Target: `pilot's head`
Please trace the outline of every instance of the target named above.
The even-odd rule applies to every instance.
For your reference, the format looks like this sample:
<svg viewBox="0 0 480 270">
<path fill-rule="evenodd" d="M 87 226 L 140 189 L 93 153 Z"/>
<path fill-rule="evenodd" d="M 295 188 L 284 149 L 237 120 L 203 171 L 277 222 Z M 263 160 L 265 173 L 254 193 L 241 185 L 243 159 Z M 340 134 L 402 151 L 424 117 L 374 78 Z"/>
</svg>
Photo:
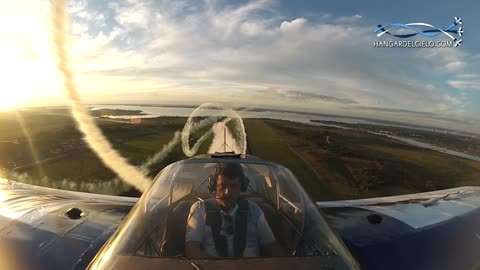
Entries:
<svg viewBox="0 0 480 270">
<path fill-rule="evenodd" d="M 215 192 L 216 201 L 220 208 L 221 208 L 225 211 L 229 210 L 237 204 L 240 198 L 240 192 L 246 189 L 245 184 L 246 179 L 242 168 L 240 164 L 236 163 L 220 163 L 216 165 L 212 174 L 212 179 L 214 186 L 211 190 Z"/>
</svg>

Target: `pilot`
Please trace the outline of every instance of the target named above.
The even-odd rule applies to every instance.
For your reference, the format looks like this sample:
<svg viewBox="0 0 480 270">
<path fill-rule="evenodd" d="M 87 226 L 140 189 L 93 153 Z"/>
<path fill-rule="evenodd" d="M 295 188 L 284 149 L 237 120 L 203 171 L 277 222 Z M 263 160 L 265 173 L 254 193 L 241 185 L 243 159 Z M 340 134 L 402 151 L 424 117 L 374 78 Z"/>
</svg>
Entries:
<svg viewBox="0 0 480 270">
<path fill-rule="evenodd" d="M 185 246 L 186 256 L 192 258 L 225 257 L 256 257 L 260 255 L 260 250 L 264 256 L 282 256 L 286 253 L 277 242 L 260 207 L 253 202 L 240 199 L 240 191 L 246 191 L 248 184 L 248 180 L 245 176 L 241 165 L 237 163 L 218 163 L 208 180 L 210 192 L 214 194 L 216 198 L 197 202 L 192 205 L 187 222 Z"/>
</svg>

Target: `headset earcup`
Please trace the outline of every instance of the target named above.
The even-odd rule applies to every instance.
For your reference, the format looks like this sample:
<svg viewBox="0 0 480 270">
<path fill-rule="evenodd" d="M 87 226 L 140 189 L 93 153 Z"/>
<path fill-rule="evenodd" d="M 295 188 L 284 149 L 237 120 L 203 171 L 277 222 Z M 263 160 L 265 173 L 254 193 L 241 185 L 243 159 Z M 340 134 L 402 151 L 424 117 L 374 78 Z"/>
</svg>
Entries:
<svg viewBox="0 0 480 270">
<path fill-rule="evenodd" d="M 208 180 L 208 189 L 210 193 L 213 193 L 215 191 L 216 183 L 214 180 L 214 178 L 213 174 L 210 174 L 208 177 L 207 182 Z"/>
</svg>

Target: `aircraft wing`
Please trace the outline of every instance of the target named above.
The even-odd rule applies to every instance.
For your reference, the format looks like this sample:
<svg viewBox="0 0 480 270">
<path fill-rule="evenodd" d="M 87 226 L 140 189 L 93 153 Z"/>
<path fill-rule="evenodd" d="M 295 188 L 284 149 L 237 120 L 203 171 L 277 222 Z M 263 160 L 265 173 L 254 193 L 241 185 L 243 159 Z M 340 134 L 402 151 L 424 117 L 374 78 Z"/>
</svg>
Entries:
<svg viewBox="0 0 480 270">
<path fill-rule="evenodd" d="M 334 227 L 363 269 L 480 269 L 480 187 L 461 187 L 446 190 L 390 197 L 330 202 L 318 202 L 330 224 Z"/>
<path fill-rule="evenodd" d="M 331 202 L 318 202 L 329 222 L 339 235 L 364 269 L 477 269 L 480 265 L 480 187 L 463 187 L 448 190 L 391 197 Z M 0 179 L 0 269 L 84 269 L 114 232 L 136 202 L 137 198 L 113 196 L 67 191 L 35 186 Z M 81 218 L 68 217 L 67 212 L 73 208 L 81 209 Z"/>
<path fill-rule="evenodd" d="M 11 181 L 0 179 L 0 269 L 84 269 L 116 229 L 136 202 L 137 198 L 122 197 L 67 191 L 29 185 Z M 67 211 L 75 207 L 81 211 L 73 210 L 69 218 Z"/>
</svg>

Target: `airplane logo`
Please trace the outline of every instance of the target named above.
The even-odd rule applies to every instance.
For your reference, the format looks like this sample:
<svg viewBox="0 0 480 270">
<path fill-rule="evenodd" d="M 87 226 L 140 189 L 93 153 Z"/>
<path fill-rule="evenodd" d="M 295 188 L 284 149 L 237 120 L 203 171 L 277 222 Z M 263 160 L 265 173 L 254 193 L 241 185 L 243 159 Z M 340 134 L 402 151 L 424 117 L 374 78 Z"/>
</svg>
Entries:
<svg viewBox="0 0 480 270">
<path fill-rule="evenodd" d="M 463 23 L 462 18 L 458 17 L 454 17 L 454 22 L 446 28 L 442 29 L 427 23 L 420 22 L 416 23 L 396 23 L 383 26 L 380 23 L 374 31 L 374 33 L 377 33 L 377 37 L 380 37 L 386 34 L 400 38 L 410 38 L 415 36 L 420 35 L 431 38 L 436 37 L 443 34 L 449 38 L 454 42 L 454 47 L 458 47 L 462 44 L 462 40 L 454 37 L 455 34 L 460 37 L 464 35 L 464 30 L 461 26 L 457 29 L 453 29 L 458 25 L 462 25 Z M 405 34 L 397 34 L 393 32 L 401 29 L 406 29 L 413 32 Z M 425 30 L 423 29 L 428 28 Z"/>
<path fill-rule="evenodd" d="M 460 24 L 462 24 L 462 19 L 458 17 L 454 17 L 455 21 L 455 25 Z"/>
<path fill-rule="evenodd" d="M 456 39 L 454 40 L 455 44 L 454 46 L 457 47 L 461 45 L 462 41 L 461 39 L 459 40 Z"/>
</svg>

